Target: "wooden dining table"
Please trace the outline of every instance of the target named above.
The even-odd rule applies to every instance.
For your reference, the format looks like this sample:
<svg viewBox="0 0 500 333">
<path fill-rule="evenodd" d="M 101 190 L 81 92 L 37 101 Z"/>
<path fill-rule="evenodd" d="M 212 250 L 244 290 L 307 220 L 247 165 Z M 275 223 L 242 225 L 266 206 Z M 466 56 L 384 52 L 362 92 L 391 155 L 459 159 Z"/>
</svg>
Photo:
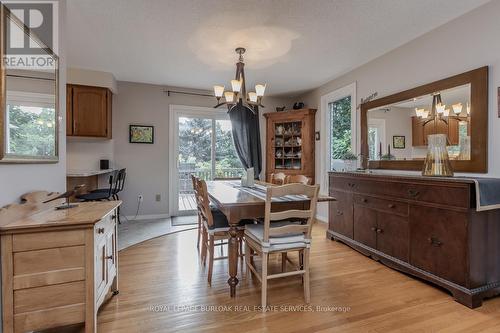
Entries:
<svg viewBox="0 0 500 333">
<path fill-rule="evenodd" d="M 225 214 L 230 226 L 229 232 L 230 238 L 228 242 L 229 276 L 228 283 L 230 287 L 230 297 L 236 297 L 236 287 L 239 281 L 237 277 L 238 259 L 238 227 L 241 220 L 246 219 L 255 219 L 264 217 L 266 190 L 267 186 L 277 186 L 272 184 L 257 181 L 254 187 L 242 187 L 240 180 L 232 180 L 230 181 L 207 181 L 207 187 L 210 201 L 220 210 Z M 280 211 L 292 209 L 306 209 L 309 204 L 309 200 L 305 198 L 300 200 L 295 198 L 292 201 L 285 198 L 277 202 L 273 202 L 273 211 Z M 335 198 L 327 196 L 320 195 L 317 202 L 335 201 Z"/>
</svg>

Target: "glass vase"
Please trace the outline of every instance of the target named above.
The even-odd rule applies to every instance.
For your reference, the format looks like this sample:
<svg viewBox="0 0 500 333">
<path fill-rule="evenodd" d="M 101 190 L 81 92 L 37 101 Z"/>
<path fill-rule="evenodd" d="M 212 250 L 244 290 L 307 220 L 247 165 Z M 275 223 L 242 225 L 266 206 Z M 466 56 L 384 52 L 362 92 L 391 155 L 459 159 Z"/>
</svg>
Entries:
<svg viewBox="0 0 500 333">
<path fill-rule="evenodd" d="M 428 149 L 422 172 L 422 176 L 442 176 L 449 177 L 453 176 L 453 173 L 448 153 L 446 146 L 447 138 L 445 134 L 436 134 L 428 136 Z"/>
</svg>

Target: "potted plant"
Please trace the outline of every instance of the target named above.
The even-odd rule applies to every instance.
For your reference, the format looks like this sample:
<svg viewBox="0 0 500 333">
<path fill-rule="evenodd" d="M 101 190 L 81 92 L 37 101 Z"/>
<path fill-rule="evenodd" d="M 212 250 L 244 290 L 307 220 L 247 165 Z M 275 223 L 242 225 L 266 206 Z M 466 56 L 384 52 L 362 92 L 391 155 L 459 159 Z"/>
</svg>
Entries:
<svg viewBox="0 0 500 333">
<path fill-rule="evenodd" d="M 342 159 L 345 165 L 346 172 L 347 171 L 352 171 L 356 170 L 357 166 L 357 161 L 358 157 L 351 151 L 347 151 L 342 155 Z"/>
</svg>

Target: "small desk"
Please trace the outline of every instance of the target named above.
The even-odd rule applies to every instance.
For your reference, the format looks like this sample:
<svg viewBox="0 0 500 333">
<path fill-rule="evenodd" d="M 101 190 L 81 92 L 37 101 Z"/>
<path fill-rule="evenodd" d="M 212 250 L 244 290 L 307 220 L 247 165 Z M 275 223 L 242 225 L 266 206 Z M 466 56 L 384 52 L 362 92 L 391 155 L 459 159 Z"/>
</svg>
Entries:
<svg viewBox="0 0 500 333">
<path fill-rule="evenodd" d="M 241 219 L 254 219 L 264 217 L 265 205 L 265 201 L 259 193 L 253 194 L 246 188 L 239 188 L 239 181 L 209 181 L 207 184 L 208 193 L 211 201 L 224 213 L 228 220 L 230 227 L 229 233 L 231 238 L 228 241 L 229 275 L 228 283 L 230 287 L 230 296 L 235 298 L 236 292 L 236 286 L 238 283 L 237 273 L 238 259 L 238 251 L 237 228 Z M 290 201 L 273 203 L 273 209 L 279 210 L 300 209 L 304 209 L 304 204 L 308 204 L 309 200 L 303 201 Z M 320 196 L 317 202 L 335 201 L 335 198 L 326 196 Z M 258 184 L 269 186 L 274 186 L 268 183 L 258 182 Z"/>
<path fill-rule="evenodd" d="M 85 193 L 97 189 L 99 184 L 98 180 L 100 175 L 108 174 L 114 171 L 114 169 L 106 169 L 102 170 L 68 170 L 66 175 L 67 179 L 67 185 L 66 189 L 69 190 L 74 188 L 78 185 L 85 185 L 85 187 L 81 193 Z"/>
</svg>

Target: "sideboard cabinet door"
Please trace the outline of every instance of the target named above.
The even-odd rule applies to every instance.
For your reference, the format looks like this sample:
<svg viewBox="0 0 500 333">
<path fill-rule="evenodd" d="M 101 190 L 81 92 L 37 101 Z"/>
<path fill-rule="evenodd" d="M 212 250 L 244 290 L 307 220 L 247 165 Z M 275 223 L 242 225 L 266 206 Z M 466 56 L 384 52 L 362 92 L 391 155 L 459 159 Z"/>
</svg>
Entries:
<svg viewBox="0 0 500 333">
<path fill-rule="evenodd" d="M 377 250 L 396 258 L 408 262 L 409 256 L 409 234 L 408 219 L 409 218 L 393 214 L 379 212 L 377 219 Z"/>
<path fill-rule="evenodd" d="M 329 216 L 331 216 L 329 223 L 329 229 L 350 238 L 353 238 L 353 215 L 352 194 L 350 193 L 334 191 L 330 194 L 338 201 L 333 201 L 329 203 Z"/>
<path fill-rule="evenodd" d="M 410 262 L 412 265 L 463 286 L 466 286 L 466 263 L 467 253 L 466 248 L 468 243 L 467 236 L 467 213 L 463 213 L 449 210 L 427 207 L 410 206 L 410 233 L 411 237 Z"/>
<path fill-rule="evenodd" d="M 376 248 L 376 242 L 377 235 L 376 231 L 377 227 L 377 211 L 363 206 L 362 205 L 354 204 L 353 214 L 354 214 L 353 238 L 357 241 L 366 245 L 372 248 Z"/>
</svg>

